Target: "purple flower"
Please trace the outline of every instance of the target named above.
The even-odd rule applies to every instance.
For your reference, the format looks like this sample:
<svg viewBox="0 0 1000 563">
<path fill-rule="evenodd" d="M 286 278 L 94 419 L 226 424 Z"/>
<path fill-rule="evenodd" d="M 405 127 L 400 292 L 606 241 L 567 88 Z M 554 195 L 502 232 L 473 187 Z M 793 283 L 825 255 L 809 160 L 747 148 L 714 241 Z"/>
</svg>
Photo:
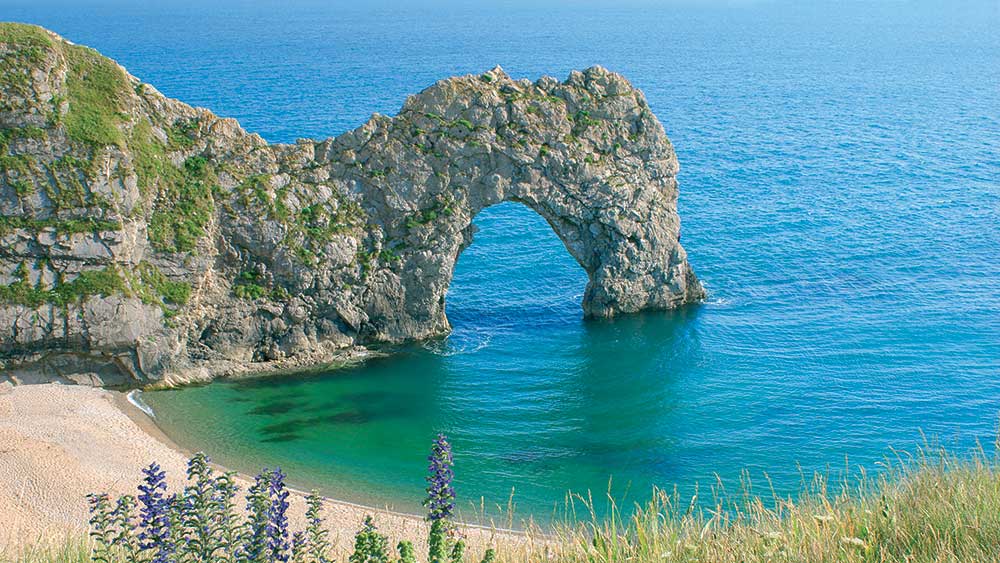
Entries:
<svg viewBox="0 0 1000 563">
<path fill-rule="evenodd" d="M 139 545 L 135 538 L 134 511 L 136 504 L 136 499 L 130 495 L 124 495 L 117 500 L 116 507 L 112 513 L 112 517 L 115 522 L 116 534 L 113 544 L 120 546 L 124 550 L 126 558 L 130 560 L 138 558 Z"/>
<path fill-rule="evenodd" d="M 91 557 L 96 560 L 106 558 L 114 541 L 114 521 L 108 494 L 91 494 L 87 495 L 90 516 L 90 536 L 94 541 L 94 546 Z"/>
<path fill-rule="evenodd" d="M 170 501 L 163 495 L 167 488 L 165 480 L 165 473 L 156 462 L 152 462 L 150 466 L 142 470 L 144 477 L 143 483 L 138 488 L 140 492 L 138 499 L 141 505 L 139 526 L 141 530 L 139 537 L 141 549 L 153 551 L 151 563 L 166 563 L 174 550 L 170 540 L 170 522 L 169 515 Z"/>
<path fill-rule="evenodd" d="M 246 496 L 246 510 L 248 514 L 247 533 L 244 544 L 240 551 L 240 559 L 248 561 L 257 562 L 263 559 L 267 546 L 270 505 L 269 494 L 269 485 L 271 478 L 271 472 L 266 469 L 256 476 L 254 483 L 248 490 Z"/>
<path fill-rule="evenodd" d="M 220 537 L 213 529 L 217 516 L 214 498 L 215 492 L 215 481 L 209 458 L 199 451 L 188 461 L 187 477 L 191 484 L 185 488 L 180 508 L 180 519 L 174 535 L 180 535 L 185 542 L 184 551 L 195 561 L 210 561 L 214 553 L 218 550 Z"/>
<path fill-rule="evenodd" d="M 287 512 L 289 492 L 285 486 L 284 480 L 285 476 L 278 467 L 270 476 L 269 490 L 270 504 L 268 512 L 267 537 L 270 560 L 283 563 L 288 560 L 289 539 Z"/>
<path fill-rule="evenodd" d="M 428 483 L 427 496 L 423 503 L 428 510 L 427 520 L 433 521 L 450 519 L 454 510 L 455 493 L 452 483 L 454 476 L 451 446 L 443 434 L 439 434 L 437 438 L 433 443 L 431 454 L 428 458 L 429 462 L 428 475 L 426 479 Z"/>
</svg>

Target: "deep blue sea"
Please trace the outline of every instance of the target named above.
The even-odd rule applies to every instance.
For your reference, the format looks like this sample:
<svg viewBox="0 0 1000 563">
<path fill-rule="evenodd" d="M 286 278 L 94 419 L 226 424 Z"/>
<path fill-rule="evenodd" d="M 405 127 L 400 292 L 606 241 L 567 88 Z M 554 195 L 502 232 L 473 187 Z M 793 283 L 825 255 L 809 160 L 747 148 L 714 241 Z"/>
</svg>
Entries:
<svg viewBox="0 0 1000 563">
<path fill-rule="evenodd" d="M 597 64 L 622 73 L 643 90 L 679 153 L 683 244 L 710 294 L 706 303 L 675 312 L 584 322 L 579 303 L 587 277 L 541 218 L 513 203 L 483 211 L 475 241 L 460 259 L 447 303 L 455 334 L 346 371 L 147 393 L 162 426 L 179 443 L 243 470 L 281 464 L 296 483 L 352 499 L 416 510 L 422 494 L 423 457 L 433 433 L 446 431 L 455 443 L 459 495 L 466 501 L 504 502 L 513 487 L 520 513 L 547 513 L 569 489 L 604 491 L 611 477 L 615 494 L 641 500 L 652 484 L 689 491 L 716 478 L 734 486 L 744 468 L 757 481 L 766 473 L 782 493 L 798 488 L 803 474 L 861 466 L 874 470 L 891 447 L 910 450 L 929 436 L 959 448 L 993 441 L 1000 411 L 1000 2 L 616 2 L 613 9 L 598 2 L 426 3 L 245 2 L 209 3 L 33 2 L 0 2 L 0 19 L 35 22 L 102 51 L 166 94 L 231 117 L 274 143 L 337 135 L 362 124 L 373 111 L 393 115 L 407 96 L 446 76 L 483 71 L 499 64 L 514 77 L 557 76 Z"/>
</svg>

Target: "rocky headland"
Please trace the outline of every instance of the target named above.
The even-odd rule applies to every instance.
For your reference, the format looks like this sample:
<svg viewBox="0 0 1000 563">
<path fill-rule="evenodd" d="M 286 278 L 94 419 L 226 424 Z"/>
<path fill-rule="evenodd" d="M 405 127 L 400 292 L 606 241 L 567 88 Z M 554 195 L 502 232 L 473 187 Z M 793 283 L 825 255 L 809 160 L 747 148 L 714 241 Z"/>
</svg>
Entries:
<svg viewBox="0 0 1000 563">
<path fill-rule="evenodd" d="M 508 200 L 522 203 L 543 216 L 590 278 L 582 304 L 584 315 L 596 317 L 675 307 L 703 298 L 704 292 L 680 244 L 676 153 L 642 95 L 622 77 L 596 66 L 566 79 L 512 80 L 498 67 L 486 73 L 443 80 L 407 99 L 395 118 L 376 114 L 356 130 L 322 141 L 270 144 L 231 120 L 165 97 L 92 49 L 73 44 L 40 27 L 0 23 L 0 381 L 68 381 L 98 385 L 173 383 L 246 372 L 319 364 L 363 353 L 367 346 L 434 337 L 449 332 L 444 300 L 457 257 L 473 238 L 472 220 L 481 209 Z"/>
</svg>

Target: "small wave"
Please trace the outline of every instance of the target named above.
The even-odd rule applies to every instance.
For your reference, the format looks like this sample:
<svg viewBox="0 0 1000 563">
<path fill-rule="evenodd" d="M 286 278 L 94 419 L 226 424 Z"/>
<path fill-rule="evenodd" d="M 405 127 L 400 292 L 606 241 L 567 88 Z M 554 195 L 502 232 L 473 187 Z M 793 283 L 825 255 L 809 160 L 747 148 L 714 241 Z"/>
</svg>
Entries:
<svg viewBox="0 0 1000 563">
<path fill-rule="evenodd" d="M 724 297 L 713 297 L 715 298 L 710 298 L 704 301 L 705 305 L 720 306 L 724 306 L 729 305 L 733 302 L 731 300 Z"/>
<path fill-rule="evenodd" d="M 732 304 L 732 300 L 728 298 L 715 295 L 710 289 L 709 284 L 706 280 L 701 279 L 702 285 L 709 297 L 703 301 L 704 304 L 714 306 L 726 306 Z"/>
<path fill-rule="evenodd" d="M 150 406 L 143 401 L 140 396 L 142 391 L 138 390 L 131 390 L 126 396 L 127 400 L 134 406 L 143 412 L 151 418 L 155 419 L 156 417 L 154 412 Z"/>
<path fill-rule="evenodd" d="M 492 340 L 492 334 L 474 333 L 468 335 L 461 339 L 463 343 L 456 343 L 453 335 L 445 340 L 425 344 L 424 348 L 434 354 L 443 357 L 449 357 L 459 355 L 475 353 L 489 346 Z"/>
</svg>

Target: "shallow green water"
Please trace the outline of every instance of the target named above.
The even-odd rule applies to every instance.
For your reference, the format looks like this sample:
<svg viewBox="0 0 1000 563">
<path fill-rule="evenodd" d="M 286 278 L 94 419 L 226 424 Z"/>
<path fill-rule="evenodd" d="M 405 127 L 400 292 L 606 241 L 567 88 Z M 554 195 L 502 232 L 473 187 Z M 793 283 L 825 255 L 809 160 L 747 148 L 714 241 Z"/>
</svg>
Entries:
<svg viewBox="0 0 1000 563">
<path fill-rule="evenodd" d="M 204 386 L 145 393 L 142 398 L 155 410 L 158 424 L 185 446 L 210 452 L 218 462 L 249 472 L 279 464 L 300 488 L 317 487 L 331 495 L 366 503 L 388 504 L 406 511 L 418 511 L 422 495 L 426 450 L 437 431 L 450 435 L 456 450 L 458 488 L 465 514 L 474 514 L 480 501 L 496 516 L 512 497 L 520 513 L 551 517 L 570 488 L 604 490 L 610 481 L 640 484 L 645 492 L 652 483 L 646 466 L 672 454 L 675 429 L 683 426 L 671 396 L 683 394 L 669 379 L 649 374 L 653 363 L 692 356 L 682 351 L 698 345 L 692 322 L 698 307 L 674 313 L 635 316 L 612 322 L 583 322 L 578 304 L 586 276 L 566 253 L 541 218 L 519 205 L 507 204 L 485 211 L 476 222 L 483 229 L 462 260 L 450 301 L 456 332 L 447 339 L 393 350 L 393 355 L 347 369 L 240 381 L 223 381 Z M 554 273 L 543 282 L 509 284 L 501 293 L 475 291 L 478 276 L 526 280 L 542 265 Z M 627 491 L 627 485 L 615 485 L 618 495 Z"/>
</svg>

